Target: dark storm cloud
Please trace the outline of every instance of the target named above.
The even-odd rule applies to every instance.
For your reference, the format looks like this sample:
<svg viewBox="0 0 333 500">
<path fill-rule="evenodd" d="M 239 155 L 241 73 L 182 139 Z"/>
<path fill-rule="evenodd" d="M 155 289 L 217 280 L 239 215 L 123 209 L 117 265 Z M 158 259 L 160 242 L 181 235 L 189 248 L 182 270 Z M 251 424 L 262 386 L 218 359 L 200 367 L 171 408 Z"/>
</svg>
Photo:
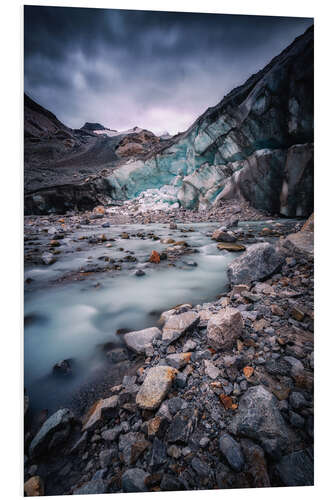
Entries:
<svg viewBox="0 0 333 500">
<path fill-rule="evenodd" d="M 79 127 L 86 121 L 100 122 L 107 126 L 121 130 L 137 125 L 159 132 L 165 130 L 175 133 L 188 127 L 206 108 L 219 102 L 225 94 L 261 68 L 313 23 L 312 19 L 153 12 L 116 10 L 25 6 L 25 90 L 34 98 L 57 115 L 59 119 L 72 127 Z"/>
</svg>

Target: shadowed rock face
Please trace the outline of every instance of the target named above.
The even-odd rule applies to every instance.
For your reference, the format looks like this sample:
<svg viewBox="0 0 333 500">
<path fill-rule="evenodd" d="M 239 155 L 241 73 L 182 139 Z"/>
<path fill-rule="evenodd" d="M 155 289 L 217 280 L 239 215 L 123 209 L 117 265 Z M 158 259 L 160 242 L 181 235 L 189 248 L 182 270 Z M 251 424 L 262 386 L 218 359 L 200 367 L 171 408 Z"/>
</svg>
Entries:
<svg viewBox="0 0 333 500">
<path fill-rule="evenodd" d="M 133 161 L 115 171 L 108 179 L 113 197 L 119 199 L 133 198 L 147 189 L 169 185 L 177 188 L 175 201 L 187 208 L 204 208 L 225 199 L 240 197 L 244 198 L 257 208 L 290 216 L 309 216 L 313 207 L 313 28 L 310 28 L 262 70 L 248 79 L 245 83 L 228 94 L 217 106 L 210 108 L 184 133 L 172 139 L 168 146 L 156 154 L 152 154 L 144 161 Z"/>
</svg>

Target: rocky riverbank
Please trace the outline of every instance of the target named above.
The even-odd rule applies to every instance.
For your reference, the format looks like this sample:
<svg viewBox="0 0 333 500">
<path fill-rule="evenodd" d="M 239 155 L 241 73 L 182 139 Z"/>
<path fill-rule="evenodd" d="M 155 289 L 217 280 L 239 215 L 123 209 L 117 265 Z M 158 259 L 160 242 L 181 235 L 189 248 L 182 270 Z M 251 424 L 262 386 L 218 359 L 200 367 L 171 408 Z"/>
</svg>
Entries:
<svg viewBox="0 0 333 500">
<path fill-rule="evenodd" d="M 184 304 L 164 312 L 154 327 L 124 334 L 124 343 L 140 367 L 133 375 L 125 375 L 121 384 L 109 388 L 107 396 L 97 401 L 78 418 L 70 409 L 63 408 L 57 411 L 33 432 L 27 428 L 25 443 L 25 494 L 67 494 L 282 486 L 313 485 L 313 220 L 301 230 L 290 236 L 277 229 L 271 241 L 259 241 L 230 263 L 228 269 L 229 291 L 215 301 L 198 305 Z M 56 226 L 56 234 L 80 223 L 80 217 L 102 224 L 123 223 L 127 220 L 148 223 L 158 219 L 171 225 L 176 223 L 172 213 L 150 215 L 125 213 L 120 215 L 107 214 L 102 208 L 89 215 L 39 218 L 30 217 L 25 221 L 32 232 L 45 221 Z M 244 220 L 251 218 L 264 219 L 263 215 L 246 206 L 240 210 L 230 202 L 214 212 L 177 211 L 177 222 L 197 220 L 219 220 L 223 228 L 213 236 L 217 242 L 232 243 L 236 228 L 227 229 L 227 221 L 232 215 Z M 52 256 L 57 246 L 49 244 Z M 29 412 L 27 395 L 25 409 Z"/>
</svg>

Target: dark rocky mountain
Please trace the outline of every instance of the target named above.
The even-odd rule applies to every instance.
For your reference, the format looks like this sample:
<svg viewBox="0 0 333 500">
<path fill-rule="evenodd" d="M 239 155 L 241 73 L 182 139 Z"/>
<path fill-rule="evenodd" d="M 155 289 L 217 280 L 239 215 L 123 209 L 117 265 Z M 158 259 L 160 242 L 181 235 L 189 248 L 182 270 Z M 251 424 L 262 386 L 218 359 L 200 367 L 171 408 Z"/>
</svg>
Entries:
<svg viewBox="0 0 333 500">
<path fill-rule="evenodd" d="M 99 123 L 94 123 L 86 122 L 81 128 L 81 130 L 93 131 L 96 130 L 111 130 L 111 129 L 108 128 L 104 126 Z M 113 131 L 115 131 L 116 130 L 112 130 Z"/>
<path fill-rule="evenodd" d="M 134 198 L 147 189 L 170 189 L 170 202 L 186 208 L 202 209 L 221 204 L 225 200 L 236 198 L 246 199 L 253 207 L 275 214 L 290 216 L 309 216 L 313 210 L 313 26 L 296 40 L 265 67 L 223 98 L 221 102 L 201 115 L 188 130 L 165 141 L 151 136 L 141 138 L 142 133 L 114 137 L 80 136 L 75 130 L 73 147 L 78 148 L 79 154 L 61 159 L 62 165 L 77 171 L 79 165 L 87 165 L 97 176 L 70 182 L 76 184 L 84 179 L 87 184 L 80 192 L 90 189 L 93 194 L 89 202 L 92 206 L 100 202 L 100 196 L 116 201 Z M 27 193 L 26 204 L 28 212 L 44 213 L 78 208 L 80 204 L 77 196 L 71 201 L 73 186 L 64 194 L 66 187 L 57 192 L 58 203 L 54 205 L 53 198 L 49 196 L 50 182 L 46 192 L 39 188 L 37 204 L 33 192 Z M 52 174 L 57 166 L 57 184 L 65 185 L 64 179 L 60 182 L 58 164 L 53 163 Z M 80 150 L 83 140 L 86 144 L 83 156 Z M 67 199 L 65 205 L 59 201 L 63 197 Z M 100 173 L 103 168 L 105 172 L 102 180 Z M 67 133 L 74 133 L 65 127 Z"/>
<path fill-rule="evenodd" d="M 98 123 L 87 123 L 80 129 L 71 129 L 58 120 L 54 114 L 37 103 L 25 94 L 24 99 L 24 169 L 25 209 L 26 213 L 43 213 L 56 212 L 61 213 L 74 208 L 80 210 L 91 208 L 98 203 L 109 201 L 110 197 L 105 198 L 109 190 L 108 185 L 104 183 L 105 176 L 110 175 L 115 167 L 121 165 L 128 156 L 135 158 L 145 156 L 159 139 L 150 132 L 137 128 L 113 135 L 111 130 Z M 102 133 L 93 133 L 94 130 Z"/>
</svg>

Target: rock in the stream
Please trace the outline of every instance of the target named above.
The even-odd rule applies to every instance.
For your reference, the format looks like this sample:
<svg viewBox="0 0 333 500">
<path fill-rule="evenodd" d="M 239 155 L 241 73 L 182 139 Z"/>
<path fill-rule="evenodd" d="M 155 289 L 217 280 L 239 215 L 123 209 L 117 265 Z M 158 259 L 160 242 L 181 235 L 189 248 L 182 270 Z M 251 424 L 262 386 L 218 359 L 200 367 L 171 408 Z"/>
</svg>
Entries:
<svg viewBox="0 0 333 500">
<path fill-rule="evenodd" d="M 282 264 L 284 259 L 282 253 L 276 249 L 276 247 L 266 241 L 265 243 L 257 243 L 248 248 L 244 254 L 230 263 L 227 271 L 228 277 L 231 284 L 244 284 L 262 280 L 268 277 L 278 270 L 278 269 Z"/>
<path fill-rule="evenodd" d="M 73 359 L 66 359 L 56 363 L 53 367 L 53 373 L 54 375 L 67 376 L 72 375 L 73 371 L 72 370 Z"/>
<path fill-rule="evenodd" d="M 47 252 L 43 254 L 41 258 L 43 263 L 46 265 L 50 265 L 56 262 L 56 257 L 51 253 Z"/>
<path fill-rule="evenodd" d="M 169 344 L 173 342 L 179 338 L 179 337 L 193 328 L 199 323 L 200 319 L 199 315 L 193 311 L 188 311 L 183 313 L 179 314 L 172 315 L 166 322 L 163 328 L 162 340 Z"/>
<path fill-rule="evenodd" d="M 133 331 L 125 334 L 123 338 L 128 348 L 132 350 L 138 354 L 144 354 L 146 349 L 152 345 L 153 340 L 160 338 L 162 334 L 160 329 L 156 327 L 152 327 L 138 331 Z"/>
<path fill-rule="evenodd" d="M 122 477 L 122 488 L 124 492 L 144 492 L 148 491 L 145 481 L 149 474 L 143 470 L 138 468 L 133 468 L 125 471 Z"/>
<path fill-rule="evenodd" d="M 137 405 L 142 409 L 153 410 L 158 408 L 168 392 L 177 373 L 177 370 L 169 366 L 157 366 L 150 369 L 137 395 L 136 400 Z"/>
<path fill-rule="evenodd" d="M 279 410 L 278 403 L 276 397 L 261 385 L 258 385 L 247 390 L 240 400 L 238 411 L 232 422 L 232 427 L 234 434 L 251 438 L 259 442 L 267 454 L 277 459 L 282 454 L 288 443 L 288 430 Z"/>
<path fill-rule="evenodd" d="M 221 452 L 225 457 L 228 463 L 233 470 L 240 472 L 244 465 L 244 459 L 240 444 L 231 437 L 228 433 L 224 433 L 219 440 L 219 447 Z"/>
<path fill-rule="evenodd" d="M 54 448 L 66 440 L 69 434 L 74 417 L 72 413 L 69 409 L 64 408 L 59 410 L 46 420 L 30 444 L 29 452 L 31 457 L 34 457 L 39 455 Z"/>
<path fill-rule="evenodd" d="M 241 313 L 235 308 L 228 307 L 220 311 L 215 315 L 212 316 L 208 322 L 207 329 L 207 340 L 209 345 L 218 350 L 221 349 L 231 349 L 237 338 L 241 336 L 244 325 Z"/>
<path fill-rule="evenodd" d="M 212 239 L 219 242 L 232 242 L 230 243 L 236 242 L 237 238 L 233 232 L 229 231 L 224 227 L 222 225 L 222 227 L 214 231 L 212 235 Z"/>
</svg>

